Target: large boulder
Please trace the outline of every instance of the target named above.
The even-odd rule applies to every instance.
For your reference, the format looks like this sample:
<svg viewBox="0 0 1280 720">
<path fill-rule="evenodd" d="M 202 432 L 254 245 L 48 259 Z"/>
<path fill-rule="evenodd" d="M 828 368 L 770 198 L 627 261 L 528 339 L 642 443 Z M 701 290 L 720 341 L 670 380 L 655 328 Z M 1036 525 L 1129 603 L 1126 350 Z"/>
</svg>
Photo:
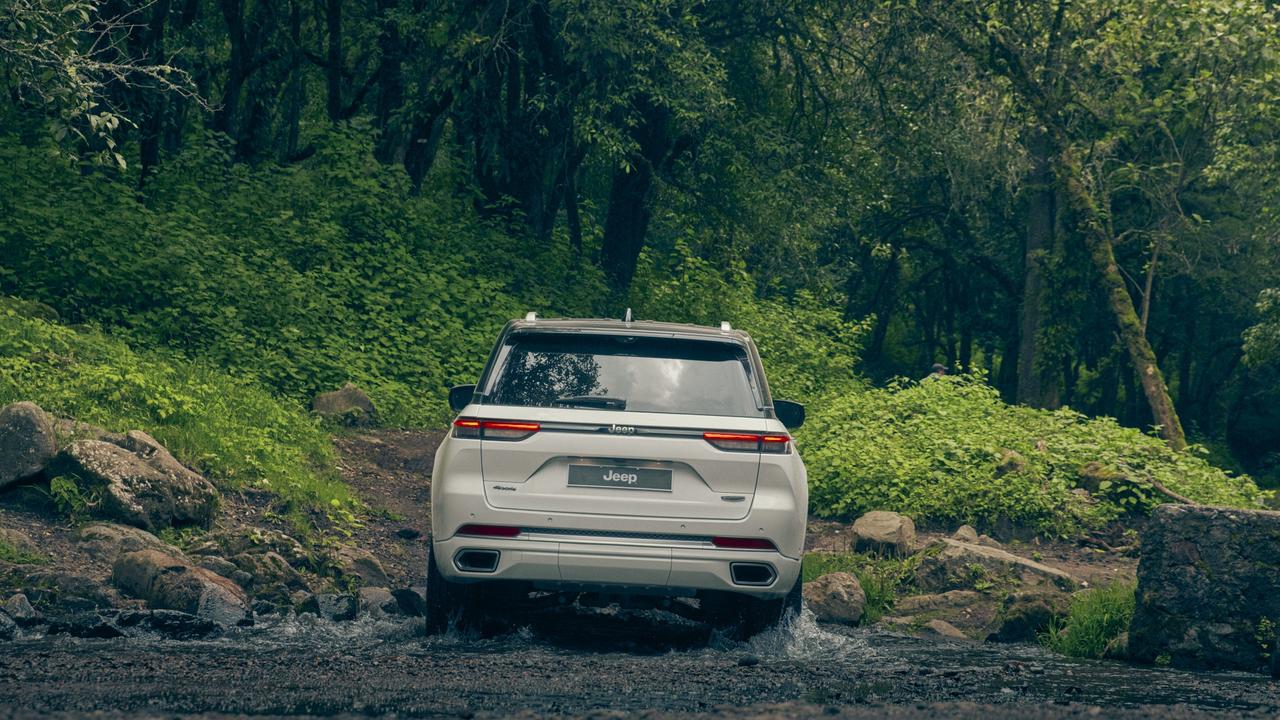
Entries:
<svg viewBox="0 0 1280 720">
<path fill-rule="evenodd" d="M 78 440 L 58 454 L 51 466 L 52 473 L 72 475 L 87 489 L 101 491 L 101 502 L 94 512 L 107 518 L 152 531 L 175 525 L 210 525 L 217 505 L 218 492 L 208 480 L 182 465 L 150 436 L 140 431 L 130 431 L 120 445 L 98 440 Z"/>
<path fill-rule="evenodd" d="M 1129 634 L 1129 654 L 1136 660 L 1149 662 L 1166 657 L 1175 667 L 1268 670 L 1262 635 L 1280 619 L 1280 512 L 1242 510 L 1202 506 L 1164 505 L 1158 507 L 1142 533 L 1136 607 Z"/>
<path fill-rule="evenodd" d="M 224 625 L 245 624 L 250 616 L 250 604 L 243 590 L 233 582 L 208 570 L 192 565 L 185 557 L 153 549 L 145 549 L 121 554 L 113 565 L 112 582 L 122 590 L 147 602 L 151 608 L 176 610 Z"/>
<path fill-rule="evenodd" d="M 988 640 L 1000 642 L 1033 642 L 1041 633 L 1050 628 L 1054 618 L 1066 615 L 1070 605 L 1070 595 L 1049 586 L 1042 586 L 1035 589 L 1011 593 L 1004 600 L 997 622 L 998 627 L 988 636 Z"/>
<path fill-rule="evenodd" d="M 1063 590 L 1072 590 L 1080 583 L 1067 572 L 1036 561 L 1018 556 L 1000 548 L 960 541 L 953 538 L 942 538 L 924 552 L 915 574 L 916 586 L 922 590 L 933 592 L 968 588 L 983 589 L 1001 585 L 1034 586 L 1048 584 Z"/>
<path fill-rule="evenodd" d="M 914 551 L 916 543 L 916 531 L 912 519 L 899 513 L 884 511 L 871 511 L 858 518 L 853 524 L 852 535 L 854 549 L 860 552 L 872 552 L 902 556 L 909 555 Z"/>
<path fill-rule="evenodd" d="M 41 408 L 30 402 L 19 402 L 0 408 L 0 489 L 39 474 L 57 451 L 56 436 L 52 420 Z"/>
<path fill-rule="evenodd" d="M 371 400 L 365 392 L 351 383 L 346 383 L 340 390 L 318 394 L 313 400 L 312 409 L 317 415 L 351 426 L 367 426 L 376 423 L 376 410 Z"/>
<path fill-rule="evenodd" d="M 803 596 L 806 604 L 819 621 L 855 625 L 861 620 L 866 604 L 866 596 L 856 577 L 850 573 L 838 572 L 824 575 L 804 585 Z"/>
<path fill-rule="evenodd" d="M 112 563 L 121 553 L 147 549 L 155 549 L 174 553 L 178 551 L 150 533 L 135 527 L 110 523 L 93 523 L 79 528 L 75 534 L 81 548 L 96 559 Z"/>
<path fill-rule="evenodd" d="M 360 586 L 388 587 L 390 582 L 380 561 L 369 551 L 351 546 L 343 546 L 338 548 L 334 558 L 336 567 L 342 575 L 356 580 Z"/>
</svg>

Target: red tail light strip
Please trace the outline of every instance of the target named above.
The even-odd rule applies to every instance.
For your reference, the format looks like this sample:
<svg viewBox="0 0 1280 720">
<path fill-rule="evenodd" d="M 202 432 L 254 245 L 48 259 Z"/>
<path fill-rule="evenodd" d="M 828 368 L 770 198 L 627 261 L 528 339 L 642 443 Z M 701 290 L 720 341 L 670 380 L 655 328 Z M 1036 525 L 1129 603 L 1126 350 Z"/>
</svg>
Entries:
<svg viewBox="0 0 1280 720">
<path fill-rule="evenodd" d="M 790 445 L 791 439 L 789 435 L 782 434 L 729 433 L 725 432 L 703 432 L 703 439 L 721 450 L 741 452 L 756 452 L 785 454 L 790 452 Z"/>
<path fill-rule="evenodd" d="M 522 440 L 536 433 L 541 429 L 541 424 L 534 422 L 490 420 L 483 420 L 472 418 L 459 418 L 454 421 L 453 436 L 459 438 L 501 440 Z"/>
</svg>

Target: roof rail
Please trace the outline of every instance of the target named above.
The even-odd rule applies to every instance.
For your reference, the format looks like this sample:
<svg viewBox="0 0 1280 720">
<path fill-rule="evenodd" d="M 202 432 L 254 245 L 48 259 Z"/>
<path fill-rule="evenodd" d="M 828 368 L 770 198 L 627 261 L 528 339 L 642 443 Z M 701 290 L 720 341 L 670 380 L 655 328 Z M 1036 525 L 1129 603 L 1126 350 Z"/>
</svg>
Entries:
<svg viewBox="0 0 1280 720">
<path fill-rule="evenodd" d="M 531 311 L 526 314 L 525 319 L 526 322 L 535 322 L 537 319 L 537 313 L 532 311 Z"/>
<path fill-rule="evenodd" d="M 720 328 L 721 332 L 729 332 L 733 329 L 728 321 L 721 321 Z"/>
</svg>

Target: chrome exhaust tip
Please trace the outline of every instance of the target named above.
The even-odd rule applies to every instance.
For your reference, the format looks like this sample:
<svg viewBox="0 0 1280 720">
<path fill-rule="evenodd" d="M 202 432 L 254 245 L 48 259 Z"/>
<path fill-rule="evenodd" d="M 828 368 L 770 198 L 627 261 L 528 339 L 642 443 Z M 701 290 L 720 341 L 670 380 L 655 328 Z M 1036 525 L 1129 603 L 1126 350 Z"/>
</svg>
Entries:
<svg viewBox="0 0 1280 720">
<path fill-rule="evenodd" d="M 772 565 L 765 563 L 743 562 L 736 562 L 730 564 L 731 577 L 733 584 L 742 586 L 765 587 L 773 584 L 777 576 Z"/>
<path fill-rule="evenodd" d="M 500 555 L 499 551 L 483 549 L 464 549 L 457 552 L 454 557 L 454 564 L 459 571 L 477 573 L 491 573 L 496 570 Z"/>
</svg>

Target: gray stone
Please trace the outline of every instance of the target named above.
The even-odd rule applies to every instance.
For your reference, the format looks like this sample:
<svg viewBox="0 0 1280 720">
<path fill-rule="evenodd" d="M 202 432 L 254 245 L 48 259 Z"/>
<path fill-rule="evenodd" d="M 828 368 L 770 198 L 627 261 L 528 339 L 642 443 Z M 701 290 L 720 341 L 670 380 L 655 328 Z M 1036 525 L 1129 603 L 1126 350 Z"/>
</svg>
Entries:
<svg viewBox="0 0 1280 720">
<path fill-rule="evenodd" d="M 334 621 L 346 621 L 355 619 L 358 613 L 359 605 L 356 597 L 348 594 L 341 594 L 321 593 L 310 597 L 303 602 L 299 610 L 301 612 L 310 612 L 322 618 Z"/>
<path fill-rule="evenodd" d="M 41 593 L 36 601 L 55 605 L 63 611 L 114 607 L 120 604 L 120 597 L 114 591 L 95 578 L 74 573 L 54 570 L 29 572 L 26 579 L 29 586 L 27 590 L 28 597 L 36 597 L 37 592 Z"/>
<path fill-rule="evenodd" d="M 955 539 L 964 542 L 973 543 L 977 543 L 979 537 L 977 531 L 971 526 L 966 524 L 959 527 L 952 536 Z"/>
<path fill-rule="evenodd" d="M 1066 593 L 1049 588 L 1042 587 L 1031 591 L 1012 593 L 1006 597 L 998 619 L 999 627 L 987 639 L 999 642 L 1033 642 L 1041 633 L 1049 628 L 1054 617 L 1065 615 L 1069 608 L 1070 596 Z"/>
<path fill-rule="evenodd" d="M 368 426 L 376 423 L 376 411 L 372 402 L 366 393 L 351 383 L 346 383 L 340 390 L 318 394 L 312 401 L 312 411 L 321 416 L 351 426 Z"/>
<path fill-rule="evenodd" d="M 909 596 L 897 599 L 894 604 L 894 613 L 902 615 L 912 615 L 929 612 L 948 611 L 953 611 L 970 606 L 984 600 L 984 596 L 976 591 L 968 590 L 953 590 L 942 593 Z"/>
<path fill-rule="evenodd" d="M 0 409 L 0 489 L 32 477 L 40 473 L 57 452 L 56 437 L 52 421 L 42 409 L 30 402 L 17 402 Z"/>
<path fill-rule="evenodd" d="M 866 605 L 866 596 L 856 577 L 850 573 L 838 572 L 824 575 L 803 586 L 803 600 L 819 621 L 855 625 L 861 620 Z"/>
<path fill-rule="evenodd" d="M 1164 655 L 1176 668 L 1270 670 L 1257 631 L 1280 618 L 1280 512 L 1243 510 L 1203 506 L 1163 505 L 1156 509 L 1142 533 L 1136 607 L 1129 634 L 1129 653 L 1136 661 L 1151 662 Z"/>
<path fill-rule="evenodd" d="M 401 613 L 413 617 L 421 617 L 426 615 L 426 587 L 411 587 L 394 589 L 391 592 L 399 604 Z"/>
<path fill-rule="evenodd" d="M 17 635 L 17 623 L 5 612 L 0 609 L 0 641 L 10 641 Z"/>
<path fill-rule="evenodd" d="M 380 587 L 363 587 L 358 590 L 358 605 L 360 613 L 366 613 L 376 617 L 399 614 L 400 610 L 399 603 L 388 588 Z"/>
<path fill-rule="evenodd" d="M 1072 590 L 1080 583 L 1065 571 L 1010 553 L 1000 548 L 963 542 L 950 538 L 941 538 L 922 558 L 916 570 L 916 583 L 918 588 L 929 591 L 972 588 L 979 582 L 1037 585 L 1047 583 L 1064 590 Z"/>
<path fill-rule="evenodd" d="M 145 433 L 131 431 L 126 437 L 124 446 L 96 440 L 78 440 L 59 453 L 50 466 L 51 472 L 75 476 L 90 489 L 100 489 L 102 502 L 94 511 L 104 517 L 151 531 L 175 525 L 210 525 L 217 505 L 218 492 L 208 480 L 178 463 L 168 452 Z"/>
<path fill-rule="evenodd" d="M 367 550 L 350 546 L 343 546 L 338 548 L 334 558 L 337 569 L 345 576 L 358 579 L 360 586 L 388 587 L 390 583 L 384 569 L 379 560 Z"/>
<path fill-rule="evenodd" d="M 949 639 L 960 640 L 971 640 L 968 636 L 953 625 L 944 620 L 938 619 L 932 619 L 923 625 L 921 629 L 926 634 L 930 634 Z"/>
<path fill-rule="evenodd" d="M 165 543 L 155 536 L 139 528 L 111 523 L 94 523 L 80 528 L 75 534 L 82 548 L 91 556 L 99 560 L 113 562 L 120 553 L 148 549 L 154 549 L 177 554 L 177 549 Z"/>
<path fill-rule="evenodd" d="M 882 511 L 872 511 L 861 516 L 853 523 L 852 534 L 854 549 L 860 552 L 873 552 L 903 556 L 911 554 L 915 550 L 916 534 L 914 523 L 909 517 L 894 512 Z"/>
<path fill-rule="evenodd" d="M 36 621 L 40 619 L 40 613 L 36 611 L 29 601 L 26 595 L 22 593 L 16 593 L 8 599 L 0 609 L 16 621 L 20 623 Z"/>
<path fill-rule="evenodd" d="M 307 585 L 301 576 L 282 555 L 271 551 L 260 553 L 242 553 L 231 558 L 231 562 L 248 577 L 249 586 L 256 590 L 274 585 L 280 585 L 292 590 L 307 589 Z"/>
<path fill-rule="evenodd" d="M 209 570 L 224 577 L 231 579 L 234 574 L 241 572 L 236 564 L 225 558 L 214 555 L 202 556 L 195 559 L 195 564 L 199 567 Z"/>
<path fill-rule="evenodd" d="M 120 554 L 113 566 L 112 581 L 120 589 L 146 601 L 151 608 L 176 610 L 224 625 L 246 624 L 250 617 L 250 605 L 244 591 L 232 581 L 206 569 L 194 566 L 184 557 L 150 549 Z"/>
</svg>

